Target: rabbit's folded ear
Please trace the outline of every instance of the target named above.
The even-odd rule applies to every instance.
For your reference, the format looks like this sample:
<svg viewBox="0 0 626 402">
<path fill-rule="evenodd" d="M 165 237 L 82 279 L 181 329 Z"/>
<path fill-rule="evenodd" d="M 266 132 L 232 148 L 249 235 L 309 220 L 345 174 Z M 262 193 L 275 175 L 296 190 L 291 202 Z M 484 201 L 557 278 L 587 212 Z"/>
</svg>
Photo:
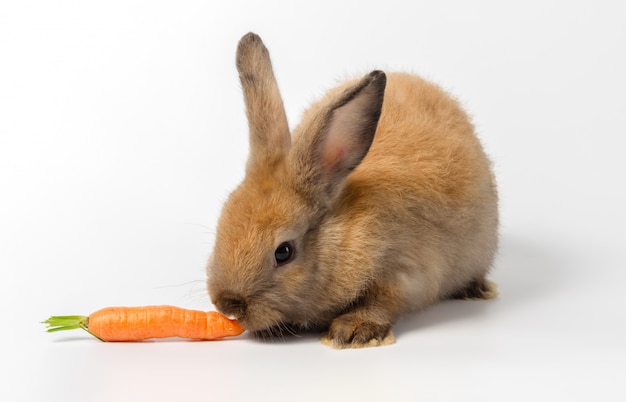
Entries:
<svg viewBox="0 0 626 402">
<path fill-rule="evenodd" d="M 242 37 L 238 45 L 236 59 L 236 64 L 243 90 L 250 135 L 250 153 L 248 163 L 248 168 L 253 168 L 262 164 L 266 166 L 271 165 L 273 161 L 284 157 L 289 149 L 291 142 L 288 124 L 283 103 L 273 71 L 269 54 L 260 37 L 253 33 L 249 33 Z"/>
<path fill-rule="evenodd" d="M 292 162 L 300 181 L 301 190 L 309 196 L 330 203 L 341 190 L 349 173 L 358 166 L 366 155 L 373 141 L 381 113 L 387 76 L 381 71 L 373 71 L 347 90 L 335 101 L 320 111 L 309 140 L 298 144 L 298 149 L 292 149 Z"/>
</svg>

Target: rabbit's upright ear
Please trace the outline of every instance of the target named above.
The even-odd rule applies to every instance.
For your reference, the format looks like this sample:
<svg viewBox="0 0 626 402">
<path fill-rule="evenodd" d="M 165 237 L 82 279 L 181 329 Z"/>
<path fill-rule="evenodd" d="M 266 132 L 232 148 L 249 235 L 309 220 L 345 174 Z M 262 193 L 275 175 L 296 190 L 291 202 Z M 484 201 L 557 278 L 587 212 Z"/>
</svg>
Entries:
<svg viewBox="0 0 626 402">
<path fill-rule="evenodd" d="M 253 33 L 248 33 L 239 40 L 236 58 L 236 64 L 243 90 L 249 128 L 250 144 L 250 153 L 248 161 L 248 168 L 255 168 L 262 165 L 270 166 L 278 159 L 284 157 L 290 146 L 291 140 L 286 116 L 282 100 L 273 71 L 269 54 L 260 37 Z"/>
<path fill-rule="evenodd" d="M 381 113 L 387 76 L 381 71 L 373 71 L 353 86 L 344 91 L 339 98 L 320 111 L 311 128 L 312 132 L 305 137 L 309 140 L 298 143 L 298 149 L 294 148 L 292 154 L 292 163 L 299 178 L 301 190 L 311 198 L 325 204 L 331 203 L 340 192 L 349 173 L 358 166 L 366 155 L 373 141 Z"/>
</svg>

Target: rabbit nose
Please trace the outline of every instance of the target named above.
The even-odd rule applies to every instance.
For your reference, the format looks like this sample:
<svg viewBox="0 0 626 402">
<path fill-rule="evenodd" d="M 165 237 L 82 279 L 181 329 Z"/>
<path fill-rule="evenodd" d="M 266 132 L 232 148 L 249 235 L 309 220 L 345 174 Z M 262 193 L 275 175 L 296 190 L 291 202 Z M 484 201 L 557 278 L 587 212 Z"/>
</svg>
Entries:
<svg viewBox="0 0 626 402">
<path fill-rule="evenodd" d="M 244 298 L 240 295 L 229 293 L 224 293 L 216 298 L 215 305 L 220 312 L 225 315 L 235 319 L 241 319 L 245 316 L 247 304 Z"/>
</svg>

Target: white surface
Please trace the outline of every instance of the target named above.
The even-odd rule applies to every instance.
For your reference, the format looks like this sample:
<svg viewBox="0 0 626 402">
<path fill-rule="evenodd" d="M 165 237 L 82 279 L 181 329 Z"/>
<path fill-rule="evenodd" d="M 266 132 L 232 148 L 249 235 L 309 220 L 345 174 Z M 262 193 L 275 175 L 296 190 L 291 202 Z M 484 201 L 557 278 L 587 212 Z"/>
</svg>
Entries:
<svg viewBox="0 0 626 402">
<path fill-rule="evenodd" d="M 0 372 L 0 400 L 22 401 L 368 400 L 490 401 L 571 400 L 625 401 L 626 352 L 624 225 L 624 136 L 626 132 L 626 73 L 624 11 L 618 2 L 489 2 L 319 1 L 306 3 L 267 1 L 247 2 L 1 2 L 0 9 L 0 287 L 2 318 Z M 46 334 L 40 321 L 54 314 L 86 314 L 108 305 L 174 304 L 192 308 L 211 309 L 204 287 L 204 265 L 213 243 L 213 229 L 223 200 L 241 178 L 247 150 L 246 122 L 233 59 L 238 38 L 251 29 L 261 35 L 270 49 L 291 122 L 295 123 L 306 104 L 343 76 L 376 68 L 412 70 L 434 80 L 458 96 L 473 116 L 479 133 L 494 161 L 501 191 L 502 245 L 492 277 L 500 284 L 501 298 L 488 302 L 448 302 L 406 319 L 396 325 L 397 345 L 383 348 L 340 352 L 325 348 L 312 336 L 267 345 L 244 337 L 210 344 L 180 341 L 104 345 L 81 332 Z"/>
</svg>

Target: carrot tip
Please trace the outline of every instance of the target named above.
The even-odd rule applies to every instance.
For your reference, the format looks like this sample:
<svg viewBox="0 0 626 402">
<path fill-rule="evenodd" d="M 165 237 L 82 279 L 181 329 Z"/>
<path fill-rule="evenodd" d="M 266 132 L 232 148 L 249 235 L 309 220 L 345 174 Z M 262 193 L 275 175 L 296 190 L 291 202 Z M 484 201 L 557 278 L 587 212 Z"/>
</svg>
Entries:
<svg viewBox="0 0 626 402">
<path fill-rule="evenodd" d="M 85 316 L 51 316 L 48 320 L 41 322 L 47 325 L 48 329 L 47 332 L 53 332 L 63 330 L 69 330 L 81 328 L 81 324 L 89 318 Z"/>
<path fill-rule="evenodd" d="M 103 341 L 104 340 L 91 332 L 88 328 L 88 324 L 89 318 L 86 316 L 51 316 L 50 318 L 40 323 L 47 325 L 47 332 L 53 332 L 65 330 L 82 329 L 89 333 L 95 337 Z"/>
</svg>

